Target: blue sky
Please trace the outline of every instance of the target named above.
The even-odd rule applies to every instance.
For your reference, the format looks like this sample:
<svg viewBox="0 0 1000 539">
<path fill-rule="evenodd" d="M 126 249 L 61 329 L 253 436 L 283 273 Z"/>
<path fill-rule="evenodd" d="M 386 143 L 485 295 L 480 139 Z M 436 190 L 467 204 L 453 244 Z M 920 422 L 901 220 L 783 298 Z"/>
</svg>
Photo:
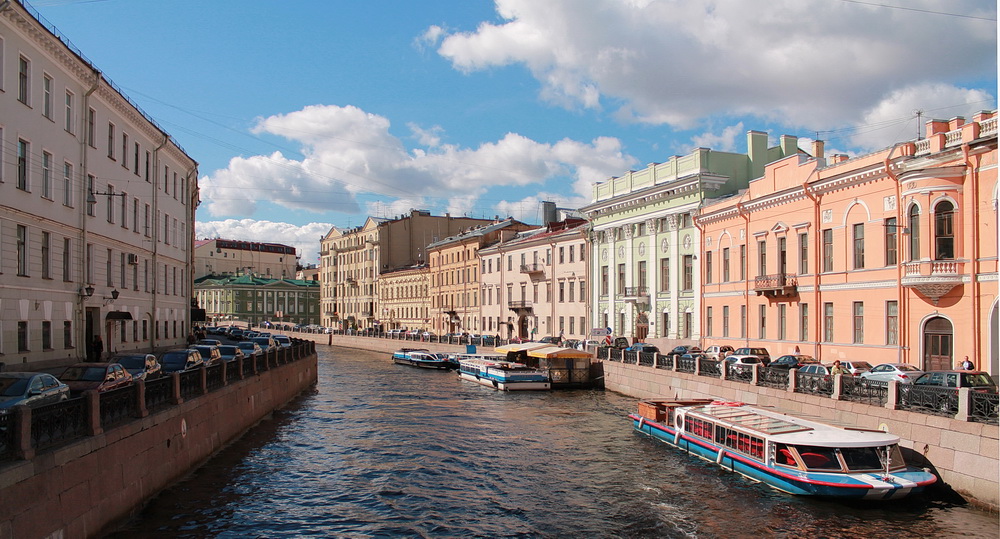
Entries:
<svg viewBox="0 0 1000 539">
<path fill-rule="evenodd" d="M 282 3 L 247 0 L 33 0 L 31 4 L 179 142 L 200 165 L 202 204 L 198 209 L 196 236 L 282 242 L 298 247 L 304 262 L 315 262 L 319 238 L 332 227 L 360 226 L 368 216 L 394 217 L 415 208 L 474 217 L 513 216 L 533 224 L 540 221 L 539 200 L 553 200 L 564 208 L 589 204 L 592 184 L 700 147 L 744 152 L 746 130 L 797 135 L 804 150 L 818 133 L 829 153 L 862 154 L 917 135 L 916 109 L 926 118 L 949 118 L 997 107 L 997 3 L 983 0 L 435 0 L 290 0 Z"/>
</svg>

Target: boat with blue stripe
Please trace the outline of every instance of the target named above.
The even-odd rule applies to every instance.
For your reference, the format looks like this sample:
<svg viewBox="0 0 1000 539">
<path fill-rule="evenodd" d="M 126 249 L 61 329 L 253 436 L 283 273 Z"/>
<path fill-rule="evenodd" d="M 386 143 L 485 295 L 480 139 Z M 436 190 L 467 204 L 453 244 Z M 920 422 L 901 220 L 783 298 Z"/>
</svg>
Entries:
<svg viewBox="0 0 1000 539">
<path fill-rule="evenodd" d="M 449 358 L 447 354 L 441 353 L 433 353 L 426 349 L 421 349 L 403 348 L 393 353 L 392 358 L 394 363 L 432 369 L 448 370 L 457 368 L 458 364 Z"/>
<path fill-rule="evenodd" d="M 463 354 L 456 354 L 451 356 L 459 365 L 459 374 L 461 378 L 500 390 L 508 391 L 515 390 L 551 390 L 551 380 L 549 375 L 546 371 L 519 363 L 506 360 L 505 356 L 490 356 Z"/>
<path fill-rule="evenodd" d="M 635 430 L 713 462 L 722 467 L 785 492 L 798 495 L 875 500 L 896 500 L 920 491 L 937 480 L 933 473 L 905 463 L 899 447 L 899 437 L 884 432 L 839 425 L 825 420 L 793 416 L 782 412 L 741 403 L 703 400 L 687 401 L 665 401 L 640 401 L 639 413 L 630 415 Z"/>
</svg>

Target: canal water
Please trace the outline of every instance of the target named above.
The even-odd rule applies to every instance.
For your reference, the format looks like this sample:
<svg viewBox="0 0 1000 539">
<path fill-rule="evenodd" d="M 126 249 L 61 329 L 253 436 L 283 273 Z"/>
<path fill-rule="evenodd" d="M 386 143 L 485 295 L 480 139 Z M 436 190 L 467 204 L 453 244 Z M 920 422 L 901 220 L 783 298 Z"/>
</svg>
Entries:
<svg viewBox="0 0 1000 539">
<path fill-rule="evenodd" d="M 834 502 L 789 496 L 722 470 L 633 431 L 626 415 L 635 408 L 636 400 L 609 392 L 585 390 L 506 394 L 459 379 L 454 372 L 434 371 L 392 364 L 387 354 L 319 346 L 319 381 L 314 390 L 298 398 L 174 487 L 165 491 L 111 537 L 741 537 L 997 537 L 998 518 L 966 507 L 921 497 L 891 505 Z"/>
</svg>

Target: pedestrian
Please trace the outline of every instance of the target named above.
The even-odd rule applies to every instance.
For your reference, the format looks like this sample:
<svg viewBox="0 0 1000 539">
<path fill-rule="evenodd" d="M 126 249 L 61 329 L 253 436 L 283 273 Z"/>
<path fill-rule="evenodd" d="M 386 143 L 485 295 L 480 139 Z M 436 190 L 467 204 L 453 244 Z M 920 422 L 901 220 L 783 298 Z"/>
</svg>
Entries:
<svg viewBox="0 0 1000 539">
<path fill-rule="evenodd" d="M 95 335 L 93 339 L 92 347 L 93 351 L 93 361 L 100 361 L 102 358 L 104 347 L 102 340 L 100 335 Z"/>
<path fill-rule="evenodd" d="M 964 370 L 973 370 L 975 369 L 975 365 L 973 363 L 969 358 L 969 356 L 966 356 L 961 364 L 961 368 Z"/>
<path fill-rule="evenodd" d="M 194 334 L 189 334 L 187 337 L 187 343 L 189 346 L 195 344 L 196 340 L 196 338 Z"/>
<path fill-rule="evenodd" d="M 834 375 L 841 374 L 847 374 L 848 372 L 846 368 L 842 366 L 840 360 L 835 360 L 832 368 L 831 369 L 830 374 Z"/>
</svg>

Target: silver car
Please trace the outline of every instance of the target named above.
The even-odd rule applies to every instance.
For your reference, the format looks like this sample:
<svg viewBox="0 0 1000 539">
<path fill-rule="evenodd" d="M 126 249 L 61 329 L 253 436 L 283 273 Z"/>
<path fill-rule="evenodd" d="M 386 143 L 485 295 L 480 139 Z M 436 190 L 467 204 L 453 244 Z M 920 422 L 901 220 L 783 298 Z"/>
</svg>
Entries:
<svg viewBox="0 0 1000 539">
<path fill-rule="evenodd" d="M 861 373 L 861 377 L 869 380 L 886 381 L 896 381 L 900 383 L 912 384 L 924 372 L 913 365 L 901 363 L 884 363 L 874 367 L 869 371 Z"/>
<path fill-rule="evenodd" d="M 0 374 L 0 411 L 6 410 L 15 406 L 24 405 L 31 407 L 36 407 L 69 399 L 70 390 L 67 384 L 61 382 L 55 377 L 47 373 L 29 372 L 5 372 Z"/>
</svg>

